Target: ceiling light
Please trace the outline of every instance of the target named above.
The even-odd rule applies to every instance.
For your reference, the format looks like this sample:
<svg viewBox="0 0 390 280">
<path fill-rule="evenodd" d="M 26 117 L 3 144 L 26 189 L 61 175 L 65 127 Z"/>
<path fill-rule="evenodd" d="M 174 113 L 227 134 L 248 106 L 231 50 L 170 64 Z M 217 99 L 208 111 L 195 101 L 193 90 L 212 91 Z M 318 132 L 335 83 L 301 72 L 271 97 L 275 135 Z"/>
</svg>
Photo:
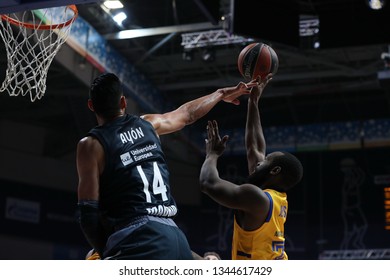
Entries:
<svg viewBox="0 0 390 280">
<path fill-rule="evenodd" d="M 194 56 L 193 51 L 191 50 L 184 50 L 182 57 L 184 61 L 192 61 Z"/>
<path fill-rule="evenodd" d="M 113 17 L 114 21 L 119 25 L 122 25 L 122 23 L 127 17 L 127 15 L 123 12 L 121 12 L 119 13 L 114 16 Z"/>
<path fill-rule="evenodd" d="M 215 60 L 215 53 L 214 49 L 210 48 L 205 48 L 207 49 L 203 49 L 202 53 L 202 57 L 203 61 L 207 62 L 211 62 Z"/>
<path fill-rule="evenodd" d="M 119 9 L 124 7 L 124 5 L 118 0 L 106 0 L 103 4 L 106 8 L 111 9 Z"/>
<path fill-rule="evenodd" d="M 383 8 L 385 4 L 385 0 L 367 0 L 367 3 L 371 9 L 375 10 L 379 10 Z"/>
</svg>

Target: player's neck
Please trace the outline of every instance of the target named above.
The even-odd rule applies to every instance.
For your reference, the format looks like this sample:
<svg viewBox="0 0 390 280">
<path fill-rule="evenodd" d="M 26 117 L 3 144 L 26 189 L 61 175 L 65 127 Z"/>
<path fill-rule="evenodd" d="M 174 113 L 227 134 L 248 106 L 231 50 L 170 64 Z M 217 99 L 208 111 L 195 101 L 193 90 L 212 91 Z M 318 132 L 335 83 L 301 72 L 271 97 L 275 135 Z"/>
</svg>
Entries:
<svg viewBox="0 0 390 280">
<path fill-rule="evenodd" d="M 106 123 L 114 121 L 116 119 L 121 117 L 125 115 L 125 112 L 121 110 L 118 114 L 110 118 L 105 118 L 98 115 L 96 115 L 98 125 L 104 125 Z"/>
</svg>

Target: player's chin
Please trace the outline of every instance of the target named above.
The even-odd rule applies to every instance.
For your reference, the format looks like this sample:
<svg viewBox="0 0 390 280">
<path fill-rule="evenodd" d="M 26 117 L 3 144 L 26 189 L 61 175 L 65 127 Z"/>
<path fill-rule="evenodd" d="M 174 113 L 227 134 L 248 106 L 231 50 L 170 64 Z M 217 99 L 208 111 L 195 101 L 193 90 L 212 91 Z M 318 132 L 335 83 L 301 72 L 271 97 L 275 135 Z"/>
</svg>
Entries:
<svg viewBox="0 0 390 280">
<path fill-rule="evenodd" d="M 248 177 L 247 181 L 250 185 L 251 184 L 255 185 L 261 188 L 265 180 L 264 181 L 264 177 L 261 172 L 254 172 Z"/>
</svg>

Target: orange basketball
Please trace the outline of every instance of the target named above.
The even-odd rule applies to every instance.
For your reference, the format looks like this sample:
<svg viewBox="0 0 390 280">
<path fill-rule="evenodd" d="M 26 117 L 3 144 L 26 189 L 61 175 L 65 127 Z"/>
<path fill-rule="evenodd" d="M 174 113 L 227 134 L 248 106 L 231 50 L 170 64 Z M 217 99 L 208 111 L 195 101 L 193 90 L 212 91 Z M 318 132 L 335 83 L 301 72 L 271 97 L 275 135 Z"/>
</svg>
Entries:
<svg viewBox="0 0 390 280">
<path fill-rule="evenodd" d="M 270 73 L 275 75 L 278 69 L 279 63 L 278 57 L 276 53 L 269 45 L 259 42 L 255 43 L 252 43 L 246 46 L 240 53 L 238 57 L 238 69 L 240 73 L 245 79 L 250 80 L 256 79 L 259 75 L 262 78 L 266 77 Z"/>
</svg>

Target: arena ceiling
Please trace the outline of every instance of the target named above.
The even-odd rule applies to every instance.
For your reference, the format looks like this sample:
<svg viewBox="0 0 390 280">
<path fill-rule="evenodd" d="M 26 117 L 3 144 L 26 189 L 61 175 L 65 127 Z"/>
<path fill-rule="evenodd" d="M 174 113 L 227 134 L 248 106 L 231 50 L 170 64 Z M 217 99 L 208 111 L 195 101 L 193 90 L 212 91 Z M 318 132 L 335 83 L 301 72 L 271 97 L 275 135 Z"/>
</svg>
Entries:
<svg viewBox="0 0 390 280">
<path fill-rule="evenodd" d="M 390 24 L 371 16 L 361 16 L 362 7 L 369 9 L 364 0 L 299 0 L 289 1 L 292 6 L 284 7 L 285 1 L 216 0 L 212 1 L 188 0 L 122 0 L 128 19 L 119 27 L 101 7 L 101 1 L 59 0 L 63 4 L 77 4 L 80 16 L 88 22 L 141 73 L 158 89 L 162 96 L 176 106 L 221 87 L 234 85 L 242 80 L 237 69 L 237 56 L 247 42 L 208 46 L 215 56 L 212 61 L 205 61 L 202 57 L 205 48 L 194 48 L 192 61 L 183 60 L 183 35 L 193 32 L 208 32 L 212 30 L 226 30 L 229 34 L 270 44 L 277 52 L 279 59 L 279 70 L 265 92 L 261 106 L 264 125 L 295 125 L 335 121 L 360 120 L 372 118 L 388 118 L 390 114 L 389 91 L 378 78 L 378 72 L 384 70 L 385 61 L 381 58 L 382 54 L 390 52 L 389 28 Z M 94 122 L 93 116 L 86 110 L 85 104 L 88 87 L 77 74 L 67 69 L 60 62 L 55 61 L 48 72 L 47 93 L 42 100 L 32 103 L 26 98 L 10 97 L 0 94 L 1 121 L 30 123 L 47 129 L 47 154 L 60 157 L 74 151 L 76 141 Z M 241 105 L 237 107 L 225 104 L 218 105 L 207 118 L 216 118 L 225 128 L 243 127 L 245 123 L 246 103 L 244 98 Z M 295 17 L 295 13 L 308 20 L 320 15 L 320 32 L 317 37 L 292 37 L 300 22 L 289 22 Z M 5 1 L 0 7 L 0 13 L 12 6 L 16 8 L 48 5 L 49 1 Z M 123 30 L 152 30 L 151 35 L 124 39 L 118 39 Z M 1 43 L 0 68 L 2 74 L 7 62 L 4 47 Z M 206 119 L 192 127 L 203 130 Z M 321 43 L 319 48 L 313 48 L 317 40 Z M 386 12 L 389 16 L 390 5 L 386 5 Z M 63 139 L 58 143 L 58 135 Z M 221 16 L 227 18 L 221 22 Z M 57 142 L 51 142 L 53 137 Z"/>
</svg>

